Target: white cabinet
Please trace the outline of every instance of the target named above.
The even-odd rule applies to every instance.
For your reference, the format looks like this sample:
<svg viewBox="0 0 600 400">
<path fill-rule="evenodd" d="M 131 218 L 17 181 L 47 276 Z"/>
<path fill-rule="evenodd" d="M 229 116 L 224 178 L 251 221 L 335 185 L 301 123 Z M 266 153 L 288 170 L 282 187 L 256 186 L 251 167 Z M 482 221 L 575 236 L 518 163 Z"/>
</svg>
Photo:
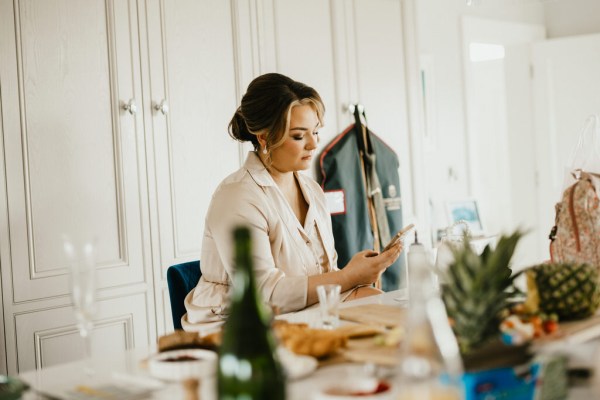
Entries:
<svg viewBox="0 0 600 400">
<path fill-rule="evenodd" d="M 2 226 L 1 258 L 8 372 L 13 372 L 68 361 L 81 356 L 81 346 L 64 346 L 78 339 L 70 305 L 67 271 L 61 246 L 64 236 L 94 238 L 97 244 L 99 303 L 95 347 L 118 350 L 155 342 L 157 335 L 172 327 L 165 280 L 168 265 L 199 257 L 204 216 L 212 191 L 225 174 L 239 165 L 238 147 L 225 130 L 236 105 L 236 82 L 230 2 L 194 1 L 14 1 L 0 1 L 0 74 L 5 182 L 0 187 Z M 164 101 L 168 108 L 156 109 Z M 126 103 L 136 107 L 125 110 Z"/>
<path fill-rule="evenodd" d="M 150 253 L 143 121 L 140 113 L 131 114 L 120 107 L 131 100 L 141 108 L 141 86 L 137 29 L 137 11 L 132 2 L 90 1 L 4 1 L 0 2 L 0 78 L 5 180 L 1 186 L 2 243 L 0 247 L 8 372 L 13 373 L 36 366 L 66 361 L 80 354 L 77 348 L 53 345 L 75 332 L 74 319 L 69 311 L 68 273 L 62 251 L 63 236 L 96 239 L 101 312 L 109 319 L 129 319 L 133 309 L 138 316 L 134 331 L 142 333 L 133 337 L 133 325 L 121 332 L 132 337 L 113 345 L 125 348 L 147 343 L 155 338 L 153 309 Z M 127 307 L 103 307 L 104 299 L 128 296 Z"/>
<path fill-rule="evenodd" d="M 374 129 L 398 148 L 408 148 L 405 121 L 400 2 L 388 0 L 304 0 L 126 0 L 0 0 L 0 175 L 0 252 L 3 331 L 0 335 L 0 371 L 11 373 L 72 360 L 83 355 L 70 302 L 67 270 L 63 260 L 62 237 L 95 237 L 99 256 L 99 307 L 94 349 L 117 351 L 154 342 L 157 336 L 173 328 L 165 278 L 169 265 L 199 258 L 205 212 L 217 183 L 239 166 L 247 151 L 227 135 L 227 126 L 250 80 L 261 73 L 278 71 L 315 87 L 323 98 L 328 112 L 321 147 L 353 120 L 343 109 L 345 103 L 361 100 L 366 106 Z"/>
</svg>

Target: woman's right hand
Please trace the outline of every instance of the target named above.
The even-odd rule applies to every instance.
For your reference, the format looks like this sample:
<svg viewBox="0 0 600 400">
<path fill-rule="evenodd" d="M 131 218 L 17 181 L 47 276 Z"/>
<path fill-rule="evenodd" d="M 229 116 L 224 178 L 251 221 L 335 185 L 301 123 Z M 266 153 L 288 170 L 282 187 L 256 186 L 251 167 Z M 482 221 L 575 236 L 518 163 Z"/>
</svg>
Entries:
<svg viewBox="0 0 600 400">
<path fill-rule="evenodd" d="M 399 256 L 402 250 L 401 242 L 381 254 L 371 250 L 364 250 L 355 254 L 345 267 L 342 270 L 347 276 L 350 281 L 352 286 L 374 283 L 385 269 L 395 262 Z"/>
</svg>

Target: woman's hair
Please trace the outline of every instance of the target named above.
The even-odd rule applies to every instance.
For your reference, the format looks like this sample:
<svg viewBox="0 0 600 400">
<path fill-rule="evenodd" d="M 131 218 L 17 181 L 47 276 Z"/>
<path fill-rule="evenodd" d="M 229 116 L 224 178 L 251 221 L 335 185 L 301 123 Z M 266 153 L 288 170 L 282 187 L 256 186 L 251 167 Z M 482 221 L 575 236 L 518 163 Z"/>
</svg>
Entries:
<svg viewBox="0 0 600 400">
<path fill-rule="evenodd" d="M 240 142 L 251 141 L 256 151 L 260 147 L 257 136 L 264 135 L 269 151 L 282 144 L 285 139 L 285 133 L 289 128 L 292 107 L 299 105 L 310 105 L 315 111 L 320 124 L 323 124 L 324 105 L 316 90 L 300 82 L 295 81 L 288 77 L 277 73 L 267 73 L 256 78 L 251 82 L 244 96 L 229 125 L 229 135 Z"/>
</svg>

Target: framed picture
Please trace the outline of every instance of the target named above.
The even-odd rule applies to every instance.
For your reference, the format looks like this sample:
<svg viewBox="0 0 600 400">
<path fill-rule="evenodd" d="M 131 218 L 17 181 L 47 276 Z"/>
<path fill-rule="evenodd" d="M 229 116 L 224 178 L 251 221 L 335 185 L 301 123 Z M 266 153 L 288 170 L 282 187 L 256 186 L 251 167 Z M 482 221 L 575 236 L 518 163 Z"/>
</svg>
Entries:
<svg viewBox="0 0 600 400">
<path fill-rule="evenodd" d="M 449 224 L 451 225 L 458 221 L 463 220 L 468 224 L 472 234 L 474 236 L 483 234 L 483 227 L 478 208 L 477 201 L 473 199 L 463 199 L 465 200 L 450 201 L 446 202 L 446 207 Z"/>
</svg>

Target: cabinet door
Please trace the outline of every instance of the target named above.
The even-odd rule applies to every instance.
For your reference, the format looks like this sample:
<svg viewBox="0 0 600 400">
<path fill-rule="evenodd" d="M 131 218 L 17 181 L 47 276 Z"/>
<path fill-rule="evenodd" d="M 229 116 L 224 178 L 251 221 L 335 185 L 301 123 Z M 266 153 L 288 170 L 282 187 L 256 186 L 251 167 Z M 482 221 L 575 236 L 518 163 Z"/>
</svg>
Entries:
<svg viewBox="0 0 600 400">
<path fill-rule="evenodd" d="M 538 178 L 537 194 L 538 220 L 541 228 L 540 237 L 541 246 L 540 253 L 548 257 L 548 247 L 547 234 L 555 222 L 554 205 L 561 199 L 562 191 L 573 182 L 570 175 L 572 167 L 582 167 L 582 165 L 569 165 L 572 154 L 578 143 L 579 137 L 588 117 L 600 111 L 600 77 L 598 73 L 600 66 L 600 34 L 592 34 L 537 42 L 532 45 L 534 124 L 536 132 L 534 158 L 537 164 Z M 590 149 L 593 143 L 594 133 L 588 130 L 584 143 L 587 147 L 582 148 L 578 154 L 578 159 L 589 157 L 585 166 L 590 167 L 598 164 L 597 153 Z"/>
<path fill-rule="evenodd" d="M 231 3 L 227 1 L 189 0 L 164 1 L 150 0 L 146 4 L 148 20 L 148 50 L 150 85 L 148 101 L 153 105 L 150 123 L 152 130 L 153 156 L 155 179 L 151 184 L 151 200 L 158 211 L 156 217 L 160 266 L 156 268 L 157 282 L 162 281 L 162 299 L 157 299 L 166 315 L 167 326 L 170 326 L 170 314 L 164 280 L 168 266 L 200 257 L 205 215 L 213 192 L 220 181 L 239 167 L 240 155 L 238 145 L 227 133 L 228 124 L 236 109 L 236 81 Z M 169 107 L 167 114 L 155 109 L 163 100 Z"/>
<path fill-rule="evenodd" d="M 116 297 L 135 292 L 146 293 L 148 289 L 143 261 L 149 258 L 148 247 L 143 244 L 148 238 L 144 144 L 140 115 L 122 110 L 121 103 L 138 100 L 141 91 L 135 2 L 103 0 L 0 1 L 0 76 L 6 181 L 0 192 L 6 199 L 5 219 L 9 242 L 2 241 L 2 265 L 5 313 L 8 317 L 6 331 L 10 360 L 17 360 L 13 348 L 18 336 L 28 336 L 31 332 L 18 330 L 14 315 L 45 309 L 36 316 L 48 326 L 56 326 L 49 308 L 69 305 L 69 282 L 63 249 L 63 237 L 95 240 L 100 297 Z M 143 317 L 143 326 L 135 327 L 146 334 L 148 321 Z"/>
<path fill-rule="evenodd" d="M 155 109 L 153 116 L 153 133 L 156 168 L 156 193 L 158 202 L 161 243 L 161 262 L 163 267 L 200 256 L 204 218 L 212 193 L 220 181 L 239 166 L 238 145 L 227 135 L 227 126 L 236 109 L 236 89 L 230 2 L 186 0 L 159 2 L 153 1 L 148 4 L 150 19 L 153 10 L 160 12 L 161 20 L 149 19 L 149 47 L 151 83 L 151 101 L 155 104 L 166 100 L 169 105 L 169 112 L 165 115 Z M 159 21 L 162 25 L 153 25 Z"/>
<path fill-rule="evenodd" d="M 324 103 L 326 111 L 324 128 L 319 131 L 320 145 L 317 154 L 339 131 L 336 111 L 339 107 L 336 102 L 335 81 L 335 65 L 333 43 L 333 33 L 331 9 L 329 2 L 320 0 L 307 0 L 300 2 L 293 0 L 277 0 L 273 7 L 274 29 L 275 56 L 277 71 L 312 87 L 318 91 Z M 316 168 L 317 157 L 314 158 Z"/>
<path fill-rule="evenodd" d="M 404 51 L 403 49 L 402 12 L 401 2 L 384 0 L 355 0 L 354 5 L 356 56 L 358 91 L 361 102 L 365 105 L 370 128 L 398 152 L 401 160 L 408 160 L 407 148 L 409 142 L 408 138 Z"/>
</svg>

